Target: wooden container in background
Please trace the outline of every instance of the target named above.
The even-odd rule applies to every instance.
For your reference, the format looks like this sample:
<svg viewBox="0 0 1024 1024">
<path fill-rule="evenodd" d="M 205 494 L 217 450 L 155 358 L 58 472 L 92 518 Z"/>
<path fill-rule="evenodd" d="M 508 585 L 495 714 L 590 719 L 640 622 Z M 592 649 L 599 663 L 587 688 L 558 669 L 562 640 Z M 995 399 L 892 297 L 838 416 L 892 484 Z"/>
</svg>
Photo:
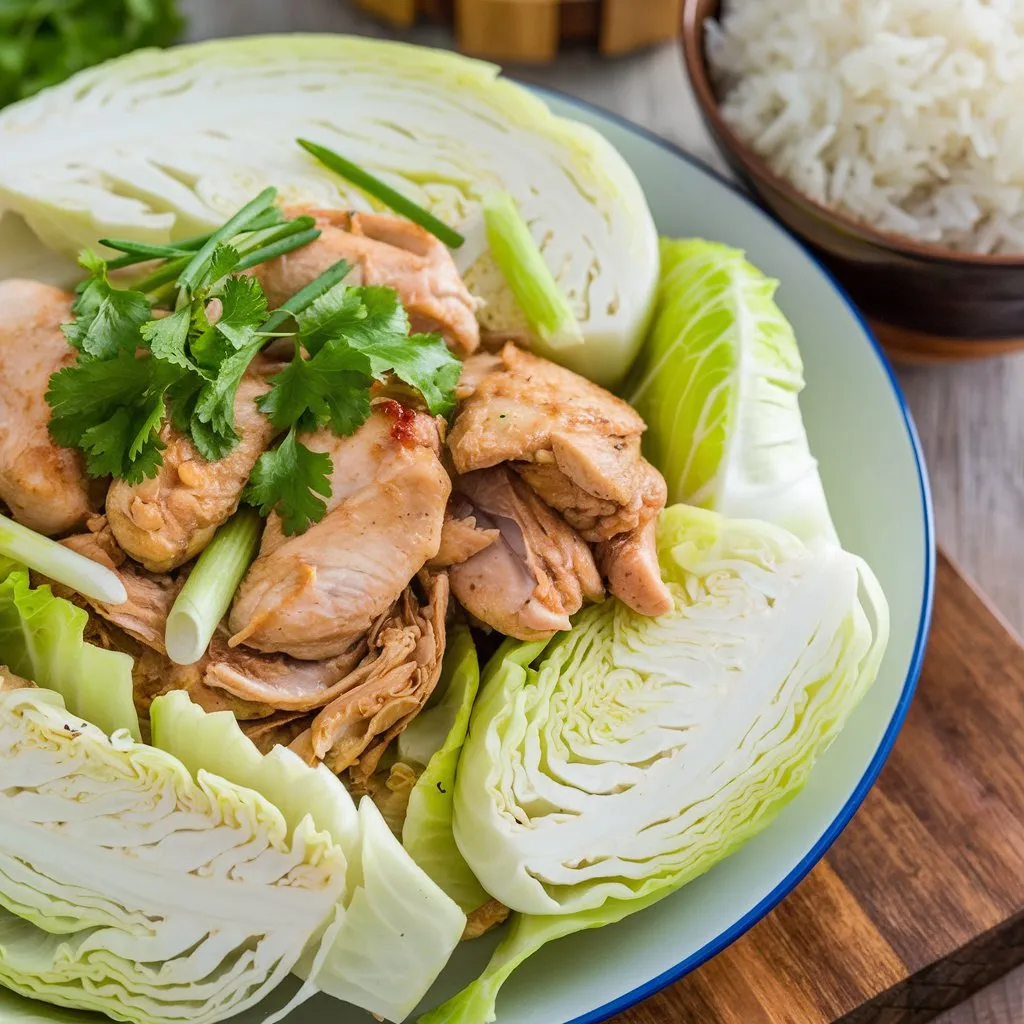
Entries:
<svg viewBox="0 0 1024 1024">
<path fill-rule="evenodd" d="M 606 56 L 616 56 L 680 37 L 683 0 L 355 0 L 360 6 L 398 28 L 410 28 L 419 18 L 453 25 L 458 50 L 468 55 L 509 63 L 545 63 L 554 59 L 563 44 L 589 43 Z"/>
</svg>

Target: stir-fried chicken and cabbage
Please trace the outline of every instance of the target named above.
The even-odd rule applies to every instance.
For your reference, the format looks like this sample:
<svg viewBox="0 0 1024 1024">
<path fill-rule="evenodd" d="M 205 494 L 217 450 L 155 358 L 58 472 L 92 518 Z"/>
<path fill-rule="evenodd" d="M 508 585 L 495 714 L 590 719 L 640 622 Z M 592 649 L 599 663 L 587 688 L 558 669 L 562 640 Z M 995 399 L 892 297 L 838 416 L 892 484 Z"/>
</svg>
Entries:
<svg viewBox="0 0 1024 1024">
<path fill-rule="evenodd" d="M 482 631 L 534 641 L 570 628 L 574 614 L 611 593 L 645 616 L 662 614 L 673 606 L 658 569 L 654 525 L 666 501 L 666 483 L 639 451 L 644 422 L 626 401 L 512 342 L 482 340 L 474 301 L 445 246 L 423 228 L 398 216 L 287 209 L 288 223 L 315 225 L 315 239 L 250 267 L 213 247 L 187 293 L 157 271 L 139 284 L 94 261 L 79 297 L 27 280 L 0 285 L 1 367 L 7 409 L 0 439 L 0 495 L 14 518 L 113 572 L 127 597 L 116 604 L 58 589 L 89 609 L 91 635 L 103 646 L 132 654 L 136 707 L 144 723 L 154 698 L 179 689 L 207 711 L 230 710 L 261 749 L 286 745 L 311 763 L 322 763 L 364 792 L 392 744 L 430 700 L 440 674 L 448 623 L 463 621 Z M 255 557 L 241 570 L 229 607 L 202 650 L 175 661 L 166 638 L 169 615 L 205 549 L 245 502 L 265 512 Z M 76 399 L 76 373 L 95 387 L 94 367 L 105 359 L 110 378 L 124 371 L 135 389 L 164 388 L 140 425 L 137 408 Z M 136 435 L 113 462 L 104 446 L 124 419 Z M 96 415 L 75 438 L 75 409 Z M 301 309 L 288 303 L 312 286 L 319 293 Z"/>
</svg>

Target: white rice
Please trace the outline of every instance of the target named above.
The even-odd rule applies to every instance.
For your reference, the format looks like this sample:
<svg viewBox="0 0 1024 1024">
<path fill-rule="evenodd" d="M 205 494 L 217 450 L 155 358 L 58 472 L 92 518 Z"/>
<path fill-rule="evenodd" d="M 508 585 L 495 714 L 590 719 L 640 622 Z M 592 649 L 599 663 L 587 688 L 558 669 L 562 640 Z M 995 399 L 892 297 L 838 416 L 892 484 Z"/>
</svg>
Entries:
<svg viewBox="0 0 1024 1024">
<path fill-rule="evenodd" d="M 883 230 L 960 250 L 984 253 L 1024 252 L 1024 0 L 726 0 L 721 22 L 708 25 L 708 54 L 727 122 L 781 174 L 807 195 Z"/>
</svg>

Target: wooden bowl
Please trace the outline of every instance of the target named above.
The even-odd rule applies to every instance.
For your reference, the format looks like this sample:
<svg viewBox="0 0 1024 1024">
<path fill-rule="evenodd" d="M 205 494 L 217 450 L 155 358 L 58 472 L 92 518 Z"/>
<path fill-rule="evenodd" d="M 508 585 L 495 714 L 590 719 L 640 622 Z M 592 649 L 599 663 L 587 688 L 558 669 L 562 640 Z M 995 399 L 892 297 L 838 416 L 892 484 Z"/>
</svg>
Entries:
<svg viewBox="0 0 1024 1024">
<path fill-rule="evenodd" d="M 683 49 L 686 68 L 705 124 L 736 175 L 777 219 L 808 244 L 860 306 L 892 355 L 912 361 L 950 360 L 1002 354 L 1024 348 L 1024 256 L 963 254 L 878 230 L 812 200 L 767 167 L 767 163 L 733 132 L 721 115 L 706 60 L 705 21 L 718 15 L 721 0 L 684 0 Z"/>
</svg>

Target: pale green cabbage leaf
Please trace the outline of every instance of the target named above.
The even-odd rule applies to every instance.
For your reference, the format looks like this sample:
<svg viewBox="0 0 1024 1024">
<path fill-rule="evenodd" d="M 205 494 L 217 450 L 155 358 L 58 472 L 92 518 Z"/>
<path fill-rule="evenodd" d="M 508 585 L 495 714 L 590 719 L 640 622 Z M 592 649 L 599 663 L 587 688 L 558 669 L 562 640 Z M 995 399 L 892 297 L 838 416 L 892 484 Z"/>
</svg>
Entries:
<svg viewBox="0 0 1024 1024">
<path fill-rule="evenodd" d="M 888 638 L 888 608 L 877 582 L 862 560 L 832 545 L 808 546 L 783 528 L 678 505 L 665 510 L 659 524 L 659 558 L 676 610 L 657 619 L 643 618 L 614 600 L 582 612 L 571 630 L 547 644 L 505 644 L 476 704 L 456 786 L 454 830 L 459 849 L 488 892 L 520 913 L 487 970 L 471 987 L 424 1018 L 430 1024 L 479 1024 L 492 1020 L 498 987 L 519 963 L 546 942 L 581 929 L 602 926 L 644 908 L 706 871 L 768 825 L 804 785 L 813 766 L 876 677 Z"/>
<path fill-rule="evenodd" d="M 207 714 L 180 691 L 158 697 L 151 707 L 153 746 L 138 744 L 125 728 L 107 734 L 67 707 L 64 696 L 48 688 L 0 690 L 0 860 L 0 987 L 59 1005 L 97 1011 L 130 1022 L 214 1022 L 259 1004 L 292 971 L 306 981 L 284 1008 L 260 1019 L 271 1024 L 318 991 L 354 1003 L 387 1020 L 402 1021 L 435 981 L 463 933 L 466 915 L 409 857 L 368 798 L 357 809 L 341 781 L 322 766 L 313 769 L 284 747 L 262 756 L 229 713 Z M 0 590 L 0 662 L 28 679 L 49 679 L 104 721 L 118 719 L 120 672 L 126 668 L 128 698 L 131 702 L 131 659 L 82 643 L 85 613 L 43 588 L 31 589 L 24 569 L 8 563 Z"/>
<path fill-rule="evenodd" d="M 489 192 L 510 191 L 582 329 L 586 343 L 557 353 L 559 360 L 608 384 L 624 377 L 642 341 L 654 297 L 658 270 L 657 238 L 651 214 L 635 176 L 613 146 L 587 126 L 553 115 L 539 97 L 500 77 L 498 67 L 453 54 L 391 42 L 330 35 L 254 37 L 139 52 L 86 71 L 0 113 L 0 209 L 18 212 L 51 247 L 68 252 L 105 236 L 156 242 L 192 235 L 217 225 L 268 184 L 280 188 L 283 200 L 362 210 L 371 205 L 366 196 L 328 171 L 295 144 L 296 137 L 310 138 L 360 165 L 468 236 L 455 256 L 472 290 L 487 303 L 479 313 L 484 324 L 499 331 L 523 332 L 526 323 L 487 248 L 480 203 Z"/>
<path fill-rule="evenodd" d="M 789 529 L 805 540 L 838 543 L 816 461 L 810 451 L 798 399 L 804 386 L 803 367 L 794 331 L 773 299 L 778 284 L 747 261 L 741 251 L 711 241 L 662 239 L 660 283 L 653 326 L 625 390 L 628 398 L 649 424 L 644 439 L 645 452 L 667 479 L 670 500 L 716 510 L 730 517 L 763 519 Z"/>
<path fill-rule="evenodd" d="M 133 698 L 132 659 L 126 654 L 102 649 L 83 642 L 83 634 L 89 618 L 86 612 L 65 600 L 54 597 L 49 586 L 31 588 L 28 570 L 7 559 L 0 558 L 0 662 L 17 674 L 59 693 L 70 710 L 110 734 L 124 728 L 135 739 L 142 738 Z"/>
<path fill-rule="evenodd" d="M 442 692 L 440 701 L 422 712 L 399 738 L 399 756 L 405 761 L 427 765 L 411 792 L 402 833 L 403 846 L 421 868 L 468 914 L 491 900 L 463 858 L 455 842 L 453 831 L 453 814 L 457 767 L 468 730 L 471 712 L 480 684 L 479 661 L 469 628 L 461 626 L 449 632 L 448 645 L 438 689 Z"/>
</svg>

